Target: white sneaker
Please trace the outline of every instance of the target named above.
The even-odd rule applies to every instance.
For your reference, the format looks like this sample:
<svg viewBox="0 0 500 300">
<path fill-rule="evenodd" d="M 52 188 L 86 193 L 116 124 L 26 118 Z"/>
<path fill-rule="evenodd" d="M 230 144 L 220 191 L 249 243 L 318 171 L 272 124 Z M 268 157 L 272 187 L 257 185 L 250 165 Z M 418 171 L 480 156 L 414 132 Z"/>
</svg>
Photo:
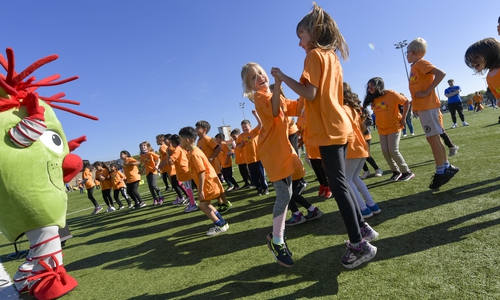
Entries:
<svg viewBox="0 0 500 300">
<path fill-rule="evenodd" d="M 457 154 L 457 153 L 459 149 L 459 147 L 458 146 L 454 146 L 454 147 L 449 148 L 449 152 L 448 156 L 451 157 Z"/>
<path fill-rule="evenodd" d="M 451 128 L 452 129 L 457 128 L 458 127 L 456 123 L 454 123 Z"/>
<path fill-rule="evenodd" d="M 463 121 L 462 124 L 464 126 L 469 126 L 469 124 L 465 121 Z"/>
<path fill-rule="evenodd" d="M 116 210 L 114 207 L 111 206 L 107 208 L 106 212 L 112 212 Z"/>
<path fill-rule="evenodd" d="M 370 174 L 369 170 L 364 172 L 363 173 L 363 174 L 359 176 L 361 180 L 362 179 L 366 179 Z"/>
<path fill-rule="evenodd" d="M 406 133 L 405 135 L 404 133 L 403 137 L 407 137 Z"/>
<path fill-rule="evenodd" d="M 229 228 L 229 224 L 227 222 L 224 226 L 220 227 L 216 225 L 209 230 L 206 234 L 208 236 L 213 236 L 222 233 L 226 232 Z"/>
<path fill-rule="evenodd" d="M 381 177 L 383 174 L 383 170 L 381 170 L 380 168 L 376 170 L 375 173 L 375 177 Z"/>
<path fill-rule="evenodd" d="M 411 133 L 412 136 L 414 136 L 414 133 Z"/>
</svg>

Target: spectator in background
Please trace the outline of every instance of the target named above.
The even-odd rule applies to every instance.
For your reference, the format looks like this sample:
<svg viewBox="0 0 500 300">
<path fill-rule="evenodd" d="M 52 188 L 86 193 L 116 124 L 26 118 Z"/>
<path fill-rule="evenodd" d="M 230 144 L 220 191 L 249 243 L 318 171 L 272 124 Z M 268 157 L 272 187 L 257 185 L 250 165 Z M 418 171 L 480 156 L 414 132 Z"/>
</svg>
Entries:
<svg viewBox="0 0 500 300">
<path fill-rule="evenodd" d="M 470 126 L 465 120 L 461 98 L 459 94 L 461 90 L 460 86 L 454 85 L 454 79 L 449 79 L 448 82 L 449 86 L 444 93 L 447 98 L 448 96 L 448 108 L 450 112 L 453 122 L 452 129 L 458 127 L 456 120 L 456 112 L 458 112 L 460 118 L 463 126 Z"/>
</svg>

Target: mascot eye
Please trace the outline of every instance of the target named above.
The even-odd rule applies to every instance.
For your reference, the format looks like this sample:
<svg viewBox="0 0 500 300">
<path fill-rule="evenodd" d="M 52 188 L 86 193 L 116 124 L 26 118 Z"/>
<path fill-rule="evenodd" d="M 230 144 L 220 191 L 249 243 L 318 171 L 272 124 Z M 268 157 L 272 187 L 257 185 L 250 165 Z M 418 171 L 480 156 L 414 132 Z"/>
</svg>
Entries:
<svg viewBox="0 0 500 300">
<path fill-rule="evenodd" d="M 64 147 L 62 138 L 55 132 L 50 130 L 46 130 L 42 135 L 40 138 L 40 141 L 51 150 L 59 154 L 63 152 Z"/>
</svg>

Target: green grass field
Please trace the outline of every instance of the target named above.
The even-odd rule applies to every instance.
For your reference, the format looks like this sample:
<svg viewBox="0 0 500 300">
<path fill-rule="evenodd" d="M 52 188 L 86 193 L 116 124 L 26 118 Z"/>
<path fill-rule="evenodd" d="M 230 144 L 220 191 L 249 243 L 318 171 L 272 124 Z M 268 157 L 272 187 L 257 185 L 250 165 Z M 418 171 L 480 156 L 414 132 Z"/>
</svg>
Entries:
<svg viewBox="0 0 500 300">
<path fill-rule="evenodd" d="M 308 168 L 307 180 L 309 184 L 303 196 L 326 213 L 321 219 L 286 228 L 287 241 L 294 255 L 295 267 L 287 269 L 277 264 L 266 246 L 266 234 L 271 231 L 274 193 L 259 197 L 251 189 L 227 193 L 234 207 L 224 215 L 230 226 L 229 232 L 209 238 L 204 234 L 212 225 L 201 212 L 184 213 L 181 208 L 167 204 L 154 207 L 146 185 L 140 187 L 148 206 L 137 211 L 126 209 L 120 211 L 90 215 L 93 208 L 86 196 L 75 192 L 69 194 L 68 223 L 74 238 L 68 240 L 64 252 L 64 263 L 69 273 L 79 281 L 79 287 L 62 299 L 197 299 L 312 299 L 500 299 L 498 237 L 500 228 L 499 183 L 500 166 L 494 144 L 498 144 L 500 110 L 486 109 L 480 113 L 465 112 L 470 126 L 447 130 L 454 143 L 461 147 L 458 154 L 449 160 L 461 170 L 452 180 L 437 192 L 427 189 L 435 168 L 430 148 L 426 142 L 418 120 L 414 120 L 416 135 L 401 139 L 400 151 L 417 177 L 407 182 L 388 182 L 390 172 L 381 154 L 377 132 L 373 132 L 372 155 L 386 172 L 383 177 L 370 177 L 364 181 L 383 212 L 367 220 L 381 235 L 374 243 L 379 252 L 372 261 L 352 270 L 345 269 L 340 262 L 347 234 L 334 200 L 317 198 L 318 185 L 313 172 Z M 6 256 L 14 247 L 0 235 L 1 261 L 12 276 L 22 261 L 11 261 Z M 444 114 L 445 128 L 451 128 L 450 114 Z M 100 203 L 104 203 L 99 190 L 94 194 Z M 173 202 L 175 197 L 173 192 L 168 192 L 166 198 Z M 25 249 L 29 247 L 26 240 L 20 245 Z M 22 299 L 31 299 L 30 295 L 23 295 Z M 235 176 L 240 178 L 236 167 Z"/>
</svg>

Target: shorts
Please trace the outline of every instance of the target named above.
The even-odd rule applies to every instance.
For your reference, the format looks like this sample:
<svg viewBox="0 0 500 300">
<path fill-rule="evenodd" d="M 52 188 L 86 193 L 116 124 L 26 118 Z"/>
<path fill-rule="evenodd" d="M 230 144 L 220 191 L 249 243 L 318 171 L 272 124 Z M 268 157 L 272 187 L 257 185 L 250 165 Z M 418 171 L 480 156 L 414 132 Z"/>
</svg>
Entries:
<svg viewBox="0 0 500 300">
<path fill-rule="evenodd" d="M 428 137 L 429 137 L 437 135 L 441 135 L 444 131 L 444 130 L 439 119 L 439 108 L 435 108 L 435 109 L 424 110 L 422 111 L 418 111 L 418 116 L 419 116 L 422 127 L 427 138 Z"/>
</svg>

